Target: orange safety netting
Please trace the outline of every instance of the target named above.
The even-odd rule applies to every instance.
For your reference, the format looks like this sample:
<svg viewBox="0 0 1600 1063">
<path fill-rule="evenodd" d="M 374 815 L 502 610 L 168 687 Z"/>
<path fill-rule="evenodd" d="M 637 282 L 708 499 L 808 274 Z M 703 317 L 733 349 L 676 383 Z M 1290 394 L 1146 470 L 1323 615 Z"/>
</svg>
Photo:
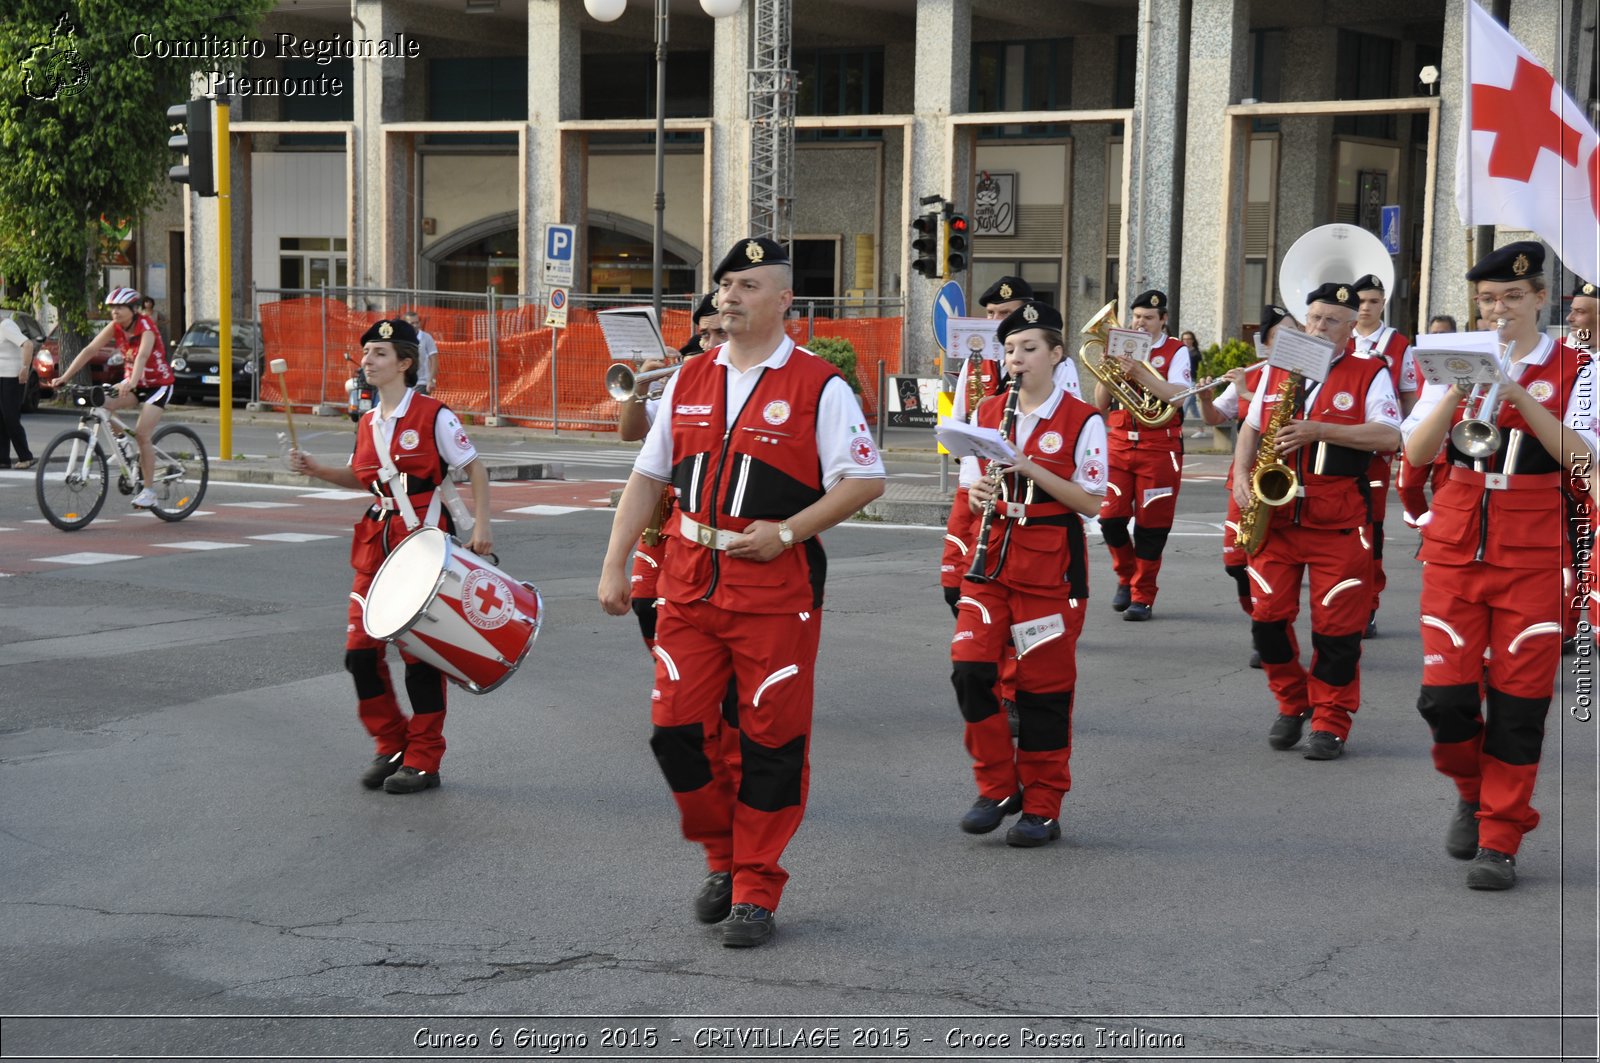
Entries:
<svg viewBox="0 0 1600 1063">
<path fill-rule="evenodd" d="M 613 362 L 593 311 L 570 309 L 567 328 L 560 330 L 555 359 L 550 358 L 554 331 L 544 325 L 545 308 L 537 303 L 490 312 L 482 308 L 418 307 L 427 329 L 440 346 L 434 394 L 464 417 L 492 415 L 529 426 L 605 430 L 616 426 L 617 406 L 604 389 L 604 372 Z M 348 381 L 360 356 L 360 336 L 384 312 L 352 310 L 342 302 L 310 297 L 262 303 L 258 313 L 268 357 L 288 362 L 285 377 L 268 372 L 260 383 L 261 402 L 310 408 L 320 403 L 346 404 Z M 881 359 L 889 376 L 900 372 L 901 318 L 790 319 L 786 327 L 796 342 L 804 344 L 808 335 L 848 339 L 856 348 L 862 403 L 871 421 L 879 407 L 877 364 Z M 687 310 L 664 309 L 662 329 L 670 344 L 688 337 L 689 315 Z"/>
</svg>

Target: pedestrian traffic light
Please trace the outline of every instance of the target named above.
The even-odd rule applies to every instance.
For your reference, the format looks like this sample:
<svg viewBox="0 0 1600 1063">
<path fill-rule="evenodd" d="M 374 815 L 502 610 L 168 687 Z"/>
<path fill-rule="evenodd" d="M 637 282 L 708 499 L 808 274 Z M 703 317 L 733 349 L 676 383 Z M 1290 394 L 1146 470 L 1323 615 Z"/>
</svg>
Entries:
<svg viewBox="0 0 1600 1063">
<path fill-rule="evenodd" d="M 195 194 L 206 197 L 216 196 L 212 99 L 201 98 L 168 107 L 167 114 L 169 125 L 175 130 L 168 142 L 168 147 L 185 155 L 184 163 L 169 168 L 169 179 L 177 183 L 188 184 Z"/>
<path fill-rule="evenodd" d="M 911 224 L 915 235 L 912 242 L 913 256 L 912 268 L 917 274 L 930 278 L 937 278 L 940 274 L 938 247 L 942 224 L 938 214 L 929 212 L 913 220 Z"/>
<path fill-rule="evenodd" d="M 947 232 L 945 244 L 945 275 L 949 276 L 962 273 L 966 270 L 968 261 L 969 223 L 967 216 L 952 213 L 945 220 Z"/>
</svg>

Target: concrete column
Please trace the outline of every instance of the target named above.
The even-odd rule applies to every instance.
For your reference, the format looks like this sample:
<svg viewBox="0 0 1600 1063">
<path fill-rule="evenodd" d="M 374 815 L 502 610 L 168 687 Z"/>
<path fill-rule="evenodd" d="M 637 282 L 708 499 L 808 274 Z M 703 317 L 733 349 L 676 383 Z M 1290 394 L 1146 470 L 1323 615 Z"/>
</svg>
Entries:
<svg viewBox="0 0 1600 1063">
<path fill-rule="evenodd" d="M 1432 229 L 1430 273 L 1426 307 L 1419 307 L 1419 315 L 1451 314 L 1463 329 L 1473 328 L 1476 310 L 1471 306 L 1469 287 L 1462 277 L 1470 264 L 1468 254 L 1470 236 L 1458 213 L 1455 196 L 1457 168 L 1456 161 L 1463 102 L 1463 80 L 1459 66 L 1463 50 L 1464 3 L 1474 0 L 1446 0 L 1442 49 L 1443 63 L 1439 84 L 1441 102 Z"/>
<path fill-rule="evenodd" d="M 916 58 L 911 145 L 911 200 L 902 212 L 908 220 L 921 196 L 940 194 L 965 207 L 970 205 L 972 136 L 969 132 L 952 139 L 947 132 L 949 115 L 966 111 L 969 94 L 971 31 L 971 0 L 918 0 L 916 16 Z M 920 373 L 936 371 L 939 352 L 928 329 L 939 284 L 910 273 L 909 229 L 903 222 L 899 227 L 903 249 L 898 265 L 906 300 L 906 325 L 903 369 Z"/>
<path fill-rule="evenodd" d="M 1110 137 L 1121 129 L 1110 123 L 1081 123 L 1073 125 L 1072 174 L 1070 190 L 1067 270 L 1063 279 L 1062 311 L 1069 333 L 1074 333 L 1109 298 L 1103 280 L 1104 276 L 1108 182 L 1121 179 L 1107 173 L 1107 154 Z M 1115 82 L 1115 36 L 1080 36 L 1074 39 L 1072 101 L 1074 109 L 1110 108 L 1113 102 L 1111 89 Z M 1080 295 L 1081 277 L 1091 279 L 1088 292 Z"/>
<path fill-rule="evenodd" d="M 408 275 L 404 224 L 406 204 L 404 195 L 384 197 L 385 186 L 393 176 L 398 188 L 410 187 L 410 177 L 406 171 L 390 175 L 391 166 L 405 167 L 404 152 L 391 152 L 382 131 L 382 123 L 401 121 L 409 61 L 401 58 L 354 59 L 354 113 L 356 128 L 354 139 L 355 201 L 351 206 L 357 222 L 355 243 L 350 256 L 350 282 L 353 287 L 400 285 Z M 380 0 L 357 0 L 351 33 L 356 38 L 382 39 L 407 29 L 403 7 Z"/>
<path fill-rule="evenodd" d="M 1268 298 L 1274 301 L 1282 297 L 1277 291 L 1278 264 L 1294 241 L 1313 228 L 1332 220 L 1332 183 L 1334 179 L 1333 118 L 1304 116 L 1284 118 L 1280 123 L 1279 173 L 1276 194 L 1276 260 L 1269 263 Z M 1283 78 L 1285 101 L 1329 100 L 1335 97 L 1337 28 L 1322 26 L 1290 28 L 1285 37 L 1285 70 L 1296 76 Z"/>
<path fill-rule="evenodd" d="M 747 2 L 738 15 L 715 20 L 712 99 L 713 126 L 707 150 L 711 153 L 710 246 L 704 249 L 705 271 L 700 279 L 702 287 L 710 289 L 710 271 L 736 241 L 750 234 L 750 191 L 751 127 L 749 119 L 749 74 L 753 58 L 753 4 Z"/>
<path fill-rule="evenodd" d="M 1178 237 L 1181 233 L 1186 125 L 1185 83 L 1187 71 L 1185 8 L 1190 5 L 1182 0 L 1140 0 L 1136 61 L 1134 117 L 1124 149 L 1131 153 L 1132 186 L 1123 221 L 1129 227 L 1126 299 L 1154 286 L 1175 295 L 1179 285 Z M 1213 108 L 1208 119 L 1215 126 L 1218 112 Z"/>
<path fill-rule="evenodd" d="M 525 186 L 523 199 L 521 276 L 524 293 L 542 289 L 543 234 L 546 223 L 574 224 L 578 227 L 574 287 L 578 291 L 587 290 L 586 202 L 582 137 L 575 134 L 564 138 L 557 123 L 581 117 L 581 26 L 587 17 L 580 0 L 527 0 L 528 128 L 523 162 Z"/>
</svg>

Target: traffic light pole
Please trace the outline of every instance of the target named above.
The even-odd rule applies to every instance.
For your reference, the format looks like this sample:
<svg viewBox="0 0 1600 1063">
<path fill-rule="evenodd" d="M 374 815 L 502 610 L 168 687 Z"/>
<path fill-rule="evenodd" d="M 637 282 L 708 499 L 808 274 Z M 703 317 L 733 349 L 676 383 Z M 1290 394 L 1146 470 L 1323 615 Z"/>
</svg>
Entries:
<svg viewBox="0 0 1600 1063">
<path fill-rule="evenodd" d="M 231 208 L 231 171 L 229 133 L 229 106 L 219 100 L 216 104 L 214 150 L 216 167 L 219 301 L 219 390 L 220 424 L 219 460 L 228 461 L 233 457 L 232 436 L 232 392 L 233 370 L 232 347 Z"/>
</svg>

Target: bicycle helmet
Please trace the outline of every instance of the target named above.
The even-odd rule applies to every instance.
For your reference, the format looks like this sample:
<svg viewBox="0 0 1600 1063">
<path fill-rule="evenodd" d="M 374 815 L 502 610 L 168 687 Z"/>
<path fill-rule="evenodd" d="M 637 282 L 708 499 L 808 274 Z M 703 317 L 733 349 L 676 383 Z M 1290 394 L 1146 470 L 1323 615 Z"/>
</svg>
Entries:
<svg viewBox="0 0 1600 1063">
<path fill-rule="evenodd" d="M 136 290 L 128 287 L 118 287 L 109 292 L 102 303 L 106 306 L 128 306 L 137 307 L 140 301 L 140 295 Z"/>
</svg>

